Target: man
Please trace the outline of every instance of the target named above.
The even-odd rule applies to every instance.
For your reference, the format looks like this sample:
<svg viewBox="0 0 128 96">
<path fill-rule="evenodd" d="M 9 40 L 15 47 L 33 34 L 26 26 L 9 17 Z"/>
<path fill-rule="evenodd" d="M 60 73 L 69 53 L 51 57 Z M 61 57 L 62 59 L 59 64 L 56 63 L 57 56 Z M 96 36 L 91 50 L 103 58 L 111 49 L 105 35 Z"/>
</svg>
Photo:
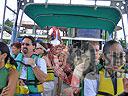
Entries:
<svg viewBox="0 0 128 96">
<path fill-rule="evenodd" d="M 24 92 L 20 92 L 19 90 L 19 94 L 22 96 L 26 96 L 26 94 L 29 94 L 29 96 L 41 96 L 41 94 L 43 91 L 42 84 L 45 80 L 47 76 L 47 69 L 46 64 L 44 59 L 40 58 L 37 58 L 39 57 L 33 54 L 34 53 L 35 45 L 35 41 L 33 37 L 31 36 L 26 36 L 24 37 L 23 37 L 21 45 L 22 56 L 17 56 L 15 60 L 18 61 L 18 65 L 17 69 L 19 72 L 19 85 L 24 86 L 25 86 L 25 87 L 28 91 L 27 90 L 24 94 Z"/>
<path fill-rule="evenodd" d="M 112 40 L 107 42 L 106 42 L 103 49 L 104 61 L 105 61 L 104 65 L 100 71 L 99 72 L 99 76 L 95 76 L 98 78 L 92 79 L 88 78 L 88 73 L 86 77 L 85 76 L 84 85 L 84 96 L 94 96 L 98 95 L 103 96 L 113 96 L 117 95 L 120 96 L 121 92 L 122 94 L 124 90 L 123 84 L 122 77 L 118 77 L 117 73 L 119 73 L 120 72 L 122 67 L 125 63 L 124 60 L 123 49 L 121 45 L 116 41 Z"/>
</svg>

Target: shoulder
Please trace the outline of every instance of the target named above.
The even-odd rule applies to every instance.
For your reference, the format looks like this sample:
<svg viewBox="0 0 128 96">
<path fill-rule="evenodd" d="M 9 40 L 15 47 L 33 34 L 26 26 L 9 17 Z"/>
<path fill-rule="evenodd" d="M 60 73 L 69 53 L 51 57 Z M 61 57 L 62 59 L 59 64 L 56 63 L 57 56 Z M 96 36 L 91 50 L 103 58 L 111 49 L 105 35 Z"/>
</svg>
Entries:
<svg viewBox="0 0 128 96">
<path fill-rule="evenodd" d="M 9 73 L 17 77 L 18 77 L 18 73 L 16 69 L 13 68 L 9 68 Z"/>
<path fill-rule="evenodd" d="M 37 65 L 41 67 L 42 66 L 46 66 L 46 61 L 42 58 L 38 58 L 36 62 L 37 62 Z"/>
<path fill-rule="evenodd" d="M 38 62 L 45 62 L 45 59 L 43 58 L 38 58 Z"/>
<path fill-rule="evenodd" d="M 97 76 L 98 74 L 94 72 L 91 72 L 89 73 L 84 77 L 91 80 L 96 80 L 97 78 Z"/>
</svg>

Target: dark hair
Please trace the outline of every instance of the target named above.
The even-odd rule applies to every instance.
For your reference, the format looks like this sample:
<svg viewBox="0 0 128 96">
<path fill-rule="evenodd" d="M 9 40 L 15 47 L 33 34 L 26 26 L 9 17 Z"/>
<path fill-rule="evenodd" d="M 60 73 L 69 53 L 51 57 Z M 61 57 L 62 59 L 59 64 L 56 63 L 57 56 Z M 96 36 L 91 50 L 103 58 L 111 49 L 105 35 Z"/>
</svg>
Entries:
<svg viewBox="0 0 128 96">
<path fill-rule="evenodd" d="M 5 65 L 9 60 L 9 63 L 16 66 L 17 68 L 17 65 L 14 59 L 11 57 L 9 48 L 5 43 L 1 42 L 0 43 L 0 50 L 2 54 L 7 53 L 7 57 L 5 59 Z"/>
<path fill-rule="evenodd" d="M 22 41 L 26 38 L 30 39 L 32 43 L 32 45 L 36 46 L 35 38 L 31 36 L 24 36 L 22 39 Z"/>
<path fill-rule="evenodd" d="M 111 41 L 106 42 L 103 48 L 103 53 L 108 53 L 110 51 L 110 47 L 115 44 L 120 44 L 120 43 L 114 40 L 109 40 Z"/>
<path fill-rule="evenodd" d="M 21 43 L 19 42 L 14 42 L 16 43 L 12 43 L 11 46 L 12 48 L 13 46 L 19 49 L 21 48 Z"/>
<path fill-rule="evenodd" d="M 92 72 L 96 71 L 96 67 L 95 56 L 95 50 L 92 45 L 88 42 L 84 43 L 84 46 L 86 46 L 84 50 L 84 52 L 88 51 L 89 49 L 91 58 L 90 62 L 91 61 L 89 66 L 88 66 L 87 70 L 84 70 L 83 75 L 85 78 L 86 74 L 90 73 L 88 72 Z"/>
</svg>

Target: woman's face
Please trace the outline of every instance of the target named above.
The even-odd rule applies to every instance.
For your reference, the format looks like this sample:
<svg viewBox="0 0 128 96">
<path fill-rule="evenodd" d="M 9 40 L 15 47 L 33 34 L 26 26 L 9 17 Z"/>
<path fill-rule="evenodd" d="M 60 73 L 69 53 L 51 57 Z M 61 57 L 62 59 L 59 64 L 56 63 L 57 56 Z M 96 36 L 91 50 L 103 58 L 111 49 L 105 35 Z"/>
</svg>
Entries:
<svg viewBox="0 0 128 96">
<path fill-rule="evenodd" d="M 85 72 L 89 67 L 91 62 L 91 54 L 89 50 L 85 52 L 82 56 L 82 60 L 84 64 L 83 67 Z"/>
<path fill-rule="evenodd" d="M 0 63 L 4 62 L 6 57 L 7 57 L 7 53 L 3 53 L 3 55 L 0 51 Z"/>
<path fill-rule="evenodd" d="M 95 45 L 94 47 L 93 45 L 95 52 L 95 57 L 97 63 L 99 60 L 100 55 L 99 54 L 99 45 Z"/>
<path fill-rule="evenodd" d="M 63 49 L 61 47 L 57 47 L 56 52 L 57 54 L 62 52 Z"/>
<path fill-rule="evenodd" d="M 45 51 L 41 48 L 39 47 L 35 49 L 35 53 L 39 55 L 43 54 L 44 52 Z"/>
<path fill-rule="evenodd" d="M 15 56 L 16 55 L 20 52 L 20 49 L 16 48 L 18 47 L 12 46 L 12 52 Z"/>
<path fill-rule="evenodd" d="M 92 42 L 91 45 L 94 49 L 95 53 L 95 58 L 97 63 L 99 60 L 100 55 L 99 54 L 99 43 L 97 42 Z"/>
<path fill-rule="evenodd" d="M 63 53 L 60 53 L 58 57 L 59 61 L 60 62 L 64 62 L 65 56 Z"/>
</svg>

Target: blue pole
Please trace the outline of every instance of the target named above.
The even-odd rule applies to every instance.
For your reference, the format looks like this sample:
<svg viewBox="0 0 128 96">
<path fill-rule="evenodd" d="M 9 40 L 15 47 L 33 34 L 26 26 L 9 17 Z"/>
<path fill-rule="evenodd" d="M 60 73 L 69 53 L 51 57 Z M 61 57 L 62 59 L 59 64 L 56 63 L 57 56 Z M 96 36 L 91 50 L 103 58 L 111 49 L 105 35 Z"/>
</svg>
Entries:
<svg viewBox="0 0 128 96">
<path fill-rule="evenodd" d="M 17 23 L 19 12 L 20 8 L 19 7 L 21 2 L 18 2 L 17 0 L 17 12 L 15 21 L 13 27 L 12 35 L 11 39 L 11 43 L 14 43 L 16 41 L 17 37 Z"/>
</svg>

